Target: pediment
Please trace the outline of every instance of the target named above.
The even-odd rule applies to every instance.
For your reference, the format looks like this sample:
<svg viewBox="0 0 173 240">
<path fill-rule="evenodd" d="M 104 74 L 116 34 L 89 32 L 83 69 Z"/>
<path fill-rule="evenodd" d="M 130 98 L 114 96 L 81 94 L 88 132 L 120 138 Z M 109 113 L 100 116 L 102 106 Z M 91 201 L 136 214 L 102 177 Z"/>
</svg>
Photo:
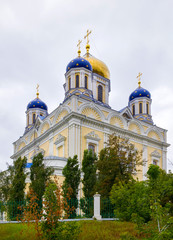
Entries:
<svg viewBox="0 0 173 240">
<path fill-rule="evenodd" d="M 160 153 L 156 150 L 152 152 L 151 155 L 152 157 L 159 158 L 161 157 Z"/>
<path fill-rule="evenodd" d="M 64 141 L 65 141 L 66 137 L 60 134 L 59 134 L 57 138 L 56 139 L 54 144 L 56 145 Z"/>
<path fill-rule="evenodd" d="M 130 120 L 133 119 L 132 113 L 131 112 L 129 108 L 127 107 L 126 107 L 120 111 L 120 115 L 124 117 L 126 120 Z"/>
<path fill-rule="evenodd" d="M 32 158 L 40 153 L 42 153 L 43 157 L 45 153 L 45 150 L 41 148 L 37 145 L 35 149 L 34 148 L 34 153 L 32 154 L 31 159 L 34 159 Z"/>
<path fill-rule="evenodd" d="M 35 128 L 38 130 L 40 126 L 43 122 L 40 117 L 37 116 L 35 124 Z"/>
<path fill-rule="evenodd" d="M 101 140 L 97 134 L 93 131 L 91 132 L 86 135 L 85 136 L 86 139 L 92 139 L 90 140 L 100 141 Z"/>
</svg>

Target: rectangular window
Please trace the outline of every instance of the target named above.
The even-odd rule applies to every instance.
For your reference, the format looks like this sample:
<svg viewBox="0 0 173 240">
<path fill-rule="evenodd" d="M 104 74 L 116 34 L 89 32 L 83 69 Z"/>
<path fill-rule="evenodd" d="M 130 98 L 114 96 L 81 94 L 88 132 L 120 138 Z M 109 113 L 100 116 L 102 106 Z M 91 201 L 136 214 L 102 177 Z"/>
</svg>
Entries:
<svg viewBox="0 0 173 240">
<path fill-rule="evenodd" d="M 79 75 L 76 75 L 76 88 L 79 88 Z"/>
<path fill-rule="evenodd" d="M 132 105 L 132 114 L 134 117 L 135 113 L 135 105 Z"/>
<path fill-rule="evenodd" d="M 33 117 L 33 125 L 35 123 L 36 119 L 36 114 L 34 112 Z"/>
<path fill-rule="evenodd" d="M 85 88 L 88 89 L 88 78 L 89 77 L 85 76 Z"/>
<path fill-rule="evenodd" d="M 142 103 L 139 103 L 139 113 L 142 114 Z"/>
<path fill-rule="evenodd" d="M 146 103 L 146 113 L 149 114 L 149 105 L 150 104 Z"/>
</svg>

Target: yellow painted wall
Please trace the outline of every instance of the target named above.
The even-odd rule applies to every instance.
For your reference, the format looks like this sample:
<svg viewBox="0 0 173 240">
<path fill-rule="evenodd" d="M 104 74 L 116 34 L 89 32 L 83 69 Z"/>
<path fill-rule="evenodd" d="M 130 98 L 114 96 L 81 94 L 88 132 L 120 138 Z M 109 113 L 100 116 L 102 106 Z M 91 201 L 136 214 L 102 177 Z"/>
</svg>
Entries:
<svg viewBox="0 0 173 240">
<path fill-rule="evenodd" d="M 50 128 L 48 127 L 50 127 L 48 123 L 46 123 L 42 126 L 41 133 L 42 134 Z"/>
<path fill-rule="evenodd" d="M 63 110 L 58 116 L 56 120 L 56 124 L 57 123 L 61 120 L 62 120 L 62 118 L 66 116 L 68 114 L 67 110 Z"/>
<path fill-rule="evenodd" d="M 38 137 L 38 135 L 36 131 L 35 133 L 33 133 L 30 139 L 30 143 L 31 142 Z"/>
<path fill-rule="evenodd" d="M 19 145 L 18 150 L 18 151 L 22 149 L 22 148 L 26 146 L 27 145 L 23 142 Z"/>
<path fill-rule="evenodd" d="M 154 147 L 147 147 L 148 153 L 148 167 L 151 163 L 152 165 L 152 160 L 151 153 L 155 151 L 155 149 L 158 153 L 159 151 L 159 153 L 161 156 L 159 164 L 159 167 L 162 168 L 162 151 L 158 149 L 152 148 Z"/>
<path fill-rule="evenodd" d="M 58 147 L 58 156 L 60 157 L 64 157 L 63 150 L 63 146 L 59 146 L 61 147 Z"/>
<path fill-rule="evenodd" d="M 46 142 L 40 145 L 40 148 L 44 150 L 45 152 L 44 156 L 49 156 L 49 140 L 46 141 Z"/>
<path fill-rule="evenodd" d="M 55 142 L 59 134 L 60 134 L 66 138 L 65 141 L 64 152 L 65 156 L 64 157 L 68 158 L 68 127 L 56 135 L 54 136 L 53 141 L 54 142 Z M 58 155 L 57 154 L 56 146 L 54 143 L 53 152 L 54 156 Z"/>
<path fill-rule="evenodd" d="M 109 113 L 109 112 L 102 110 L 102 111 L 104 115 L 106 119 L 107 117 Z"/>
<path fill-rule="evenodd" d="M 87 134 L 93 131 L 96 133 L 94 134 L 97 134 L 101 140 L 99 141 L 98 154 L 101 150 L 102 148 L 103 150 L 104 144 L 104 133 L 100 131 L 95 130 L 85 127 L 81 127 L 81 133 L 82 143 L 81 156 L 81 160 L 83 157 L 83 153 L 86 148 L 87 150 L 87 139 L 85 137 Z"/>
<path fill-rule="evenodd" d="M 134 178 L 139 180 L 140 181 L 144 180 L 143 179 L 143 166 L 138 166 L 137 169 L 137 173 L 134 177 Z M 131 141 L 130 141 L 140 153 L 143 149 L 143 145 L 142 144 Z M 141 155 L 141 159 L 144 159 L 142 157 Z"/>
</svg>

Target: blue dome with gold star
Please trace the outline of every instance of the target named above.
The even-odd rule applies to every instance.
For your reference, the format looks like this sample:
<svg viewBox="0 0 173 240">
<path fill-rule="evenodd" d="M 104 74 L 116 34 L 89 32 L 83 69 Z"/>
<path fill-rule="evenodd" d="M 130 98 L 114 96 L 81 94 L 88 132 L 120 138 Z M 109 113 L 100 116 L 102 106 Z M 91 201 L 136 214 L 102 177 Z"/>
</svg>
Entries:
<svg viewBox="0 0 173 240">
<path fill-rule="evenodd" d="M 85 68 L 91 71 L 92 71 L 92 67 L 89 61 L 81 57 L 78 57 L 76 58 L 69 62 L 69 63 L 66 68 L 66 74 L 70 69 L 77 68 Z"/>
<path fill-rule="evenodd" d="M 40 99 L 38 98 L 36 98 L 30 102 L 27 106 L 27 110 L 33 108 L 39 108 L 47 111 L 47 109 L 48 109 L 46 104 Z"/>
<path fill-rule="evenodd" d="M 141 87 L 139 87 L 134 91 L 133 91 L 129 97 L 129 101 L 131 101 L 135 99 L 135 98 L 146 97 L 150 99 L 151 97 L 151 95 L 149 91 Z"/>
</svg>

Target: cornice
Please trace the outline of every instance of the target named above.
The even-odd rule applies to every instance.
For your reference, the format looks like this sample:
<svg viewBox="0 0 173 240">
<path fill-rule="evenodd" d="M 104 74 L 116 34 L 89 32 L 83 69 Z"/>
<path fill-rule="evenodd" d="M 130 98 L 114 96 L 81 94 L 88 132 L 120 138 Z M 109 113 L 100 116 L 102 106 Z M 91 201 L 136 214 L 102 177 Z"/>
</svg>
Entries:
<svg viewBox="0 0 173 240">
<path fill-rule="evenodd" d="M 66 124 L 72 119 L 77 119 L 81 121 L 81 126 L 83 122 L 84 123 L 90 124 L 94 126 L 94 125 L 98 127 L 104 131 L 104 129 L 105 127 L 109 129 L 111 131 L 121 135 L 121 136 L 128 137 L 131 139 L 135 139 L 136 140 L 140 139 L 142 141 L 146 141 L 149 143 L 154 144 L 160 147 L 168 147 L 171 145 L 170 144 L 153 139 L 148 137 L 144 135 L 141 135 L 137 133 L 124 129 L 118 127 L 105 122 L 104 122 L 87 117 L 85 115 L 74 112 L 72 112 L 67 115 L 59 122 L 53 126 L 51 127 L 44 133 L 35 139 L 36 140 L 32 142 L 27 145 L 19 151 L 11 156 L 12 159 L 22 155 L 23 154 L 24 154 L 27 149 L 35 146 L 38 144 L 47 137 L 53 132 L 60 128 Z M 79 125 L 79 121 L 77 124 Z"/>
</svg>

